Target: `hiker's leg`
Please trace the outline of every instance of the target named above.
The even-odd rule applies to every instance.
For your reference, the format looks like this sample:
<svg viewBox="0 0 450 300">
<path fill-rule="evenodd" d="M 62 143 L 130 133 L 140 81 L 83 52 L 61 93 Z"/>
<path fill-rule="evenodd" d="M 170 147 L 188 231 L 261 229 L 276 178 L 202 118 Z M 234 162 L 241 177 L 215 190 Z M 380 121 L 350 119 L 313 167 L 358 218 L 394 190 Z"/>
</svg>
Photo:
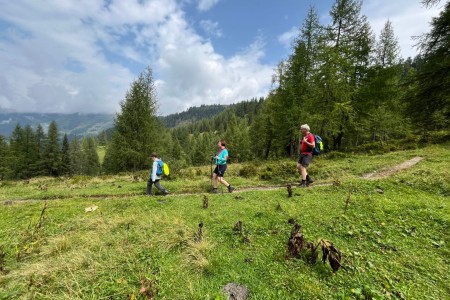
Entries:
<svg viewBox="0 0 450 300">
<path fill-rule="evenodd" d="M 218 181 L 223 184 L 227 187 L 230 185 L 229 183 L 225 181 L 223 177 L 218 177 Z"/>
<path fill-rule="evenodd" d="M 306 167 L 301 165 L 300 171 L 301 173 L 302 180 L 306 180 L 307 175 L 307 171 Z"/>
<path fill-rule="evenodd" d="M 297 164 L 297 169 L 300 176 L 301 177 L 302 176 L 301 167 L 302 167 L 300 163 Z"/>
<path fill-rule="evenodd" d="M 156 180 L 155 183 L 156 188 L 164 194 L 167 194 L 168 193 L 167 190 L 166 190 L 161 186 L 160 181 L 160 180 Z"/>
<path fill-rule="evenodd" d="M 216 173 L 213 173 L 212 181 L 213 183 L 213 188 L 217 189 L 217 184 L 218 186 L 217 180 L 218 182 L 217 178 L 218 178 Z"/>
<path fill-rule="evenodd" d="M 152 195 L 152 188 L 153 182 L 152 184 L 151 177 L 148 181 L 147 185 L 146 194 L 148 195 Z"/>
</svg>

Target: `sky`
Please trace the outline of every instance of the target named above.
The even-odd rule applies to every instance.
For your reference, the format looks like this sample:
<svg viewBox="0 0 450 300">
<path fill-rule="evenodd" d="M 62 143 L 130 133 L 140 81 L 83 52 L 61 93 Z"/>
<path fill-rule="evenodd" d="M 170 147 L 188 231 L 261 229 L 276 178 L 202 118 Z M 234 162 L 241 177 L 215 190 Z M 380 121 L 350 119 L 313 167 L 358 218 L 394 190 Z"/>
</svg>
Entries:
<svg viewBox="0 0 450 300">
<path fill-rule="evenodd" d="M 115 113 L 120 111 L 120 104 L 133 81 L 148 66 L 152 69 L 158 103 L 158 115 L 165 115 L 183 111 L 190 107 L 205 104 L 226 104 L 267 96 L 276 65 L 292 53 L 292 44 L 311 5 L 317 10 L 321 23 L 325 25 L 330 21 L 329 12 L 335 0 L 105 0 L 0 0 L 0 111 L 51 113 Z M 431 18 L 439 14 L 440 6 L 426 8 L 417 0 L 364 0 L 361 12 L 367 16 L 374 33 L 378 35 L 388 19 L 392 22 L 395 34 L 398 39 L 403 59 L 417 54 L 413 37 L 429 31 Z"/>
</svg>

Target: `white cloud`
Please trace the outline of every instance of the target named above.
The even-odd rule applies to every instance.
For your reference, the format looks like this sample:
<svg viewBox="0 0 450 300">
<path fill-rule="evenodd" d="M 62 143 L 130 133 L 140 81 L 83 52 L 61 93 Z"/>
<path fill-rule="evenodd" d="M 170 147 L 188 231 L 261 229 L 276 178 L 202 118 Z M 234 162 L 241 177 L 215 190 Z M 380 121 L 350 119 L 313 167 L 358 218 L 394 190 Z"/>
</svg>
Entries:
<svg viewBox="0 0 450 300">
<path fill-rule="evenodd" d="M 427 9 L 419 1 L 401 0 L 390 1 L 380 0 L 364 0 L 362 7 L 362 14 L 366 15 L 373 31 L 378 37 L 388 18 L 393 26 L 395 34 L 398 38 L 400 49 L 400 55 L 404 58 L 417 56 L 418 52 L 415 46 L 417 42 L 411 37 L 418 36 L 424 33 L 429 32 L 430 28 L 429 24 L 432 18 L 439 15 L 439 11 L 443 8 L 440 6 L 435 6 Z M 278 38 L 279 42 L 285 46 L 290 46 L 292 42 L 298 34 L 298 28 L 293 27 L 289 30 L 281 34 Z M 328 25 L 331 21 L 329 12 L 320 12 L 320 22 L 324 25 Z"/>
<path fill-rule="evenodd" d="M 185 20 L 185 14 L 175 0 L 128 1 L 112 0 L 104 6 L 102 2 L 86 0 L 81 1 L 61 0 L 44 5 L 30 1 L 9 1 L 4 3 L 0 12 L 0 19 L 8 24 L 5 33 L 0 38 L 0 69 L 4 70 L 0 78 L 0 107 L 5 110 L 36 112 L 116 112 L 120 102 L 133 79 L 149 64 L 153 69 L 161 113 L 165 114 L 179 111 L 193 105 L 209 103 L 229 103 L 258 96 L 265 96 L 270 86 L 272 67 L 260 64 L 260 60 L 263 55 L 263 46 L 257 41 L 245 51 L 228 58 L 217 54 L 212 44 L 197 34 Z M 217 1 L 199 1 L 199 8 L 206 9 L 217 3 Z M 211 21 L 208 25 L 215 34 L 220 34 L 217 23 Z"/>
<path fill-rule="evenodd" d="M 389 2 L 378 0 L 366 0 L 363 4 L 362 11 L 368 18 L 374 32 L 378 37 L 385 23 L 389 19 L 392 23 L 394 32 L 398 39 L 402 58 L 413 57 L 419 53 L 414 46 L 417 42 L 412 39 L 413 36 L 418 36 L 424 33 L 429 32 L 431 19 L 439 14 L 440 7 L 425 8 L 419 1 L 399 0 Z"/>
<path fill-rule="evenodd" d="M 163 79 L 158 82 L 158 89 L 161 101 L 161 108 L 171 106 L 170 112 L 175 107 L 185 109 L 193 105 L 198 105 L 206 103 L 216 103 L 227 104 L 238 101 L 266 95 L 269 88 L 272 71 L 272 67 L 263 65 L 259 62 L 264 54 L 262 42 L 258 39 L 246 49 L 230 58 L 226 58 L 216 53 L 211 43 L 203 40 L 188 28 L 185 21 L 178 15 L 172 15 L 169 19 L 167 26 L 161 28 L 159 68 Z"/>
<path fill-rule="evenodd" d="M 222 32 L 219 28 L 218 22 L 214 22 L 210 20 L 202 20 L 201 22 L 200 20 L 200 25 L 205 32 L 208 36 L 216 37 L 220 37 L 222 36 Z"/>
<path fill-rule="evenodd" d="M 294 26 L 289 31 L 285 32 L 278 36 L 278 40 L 284 47 L 289 48 L 291 47 L 293 42 L 295 39 L 299 34 L 299 28 Z"/>
<path fill-rule="evenodd" d="M 198 7 L 197 5 L 198 10 L 202 11 L 206 11 L 210 9 L 216 4 L 220 1 L 218 0 L 199 0 L 198 3 Z"/>
</svg>

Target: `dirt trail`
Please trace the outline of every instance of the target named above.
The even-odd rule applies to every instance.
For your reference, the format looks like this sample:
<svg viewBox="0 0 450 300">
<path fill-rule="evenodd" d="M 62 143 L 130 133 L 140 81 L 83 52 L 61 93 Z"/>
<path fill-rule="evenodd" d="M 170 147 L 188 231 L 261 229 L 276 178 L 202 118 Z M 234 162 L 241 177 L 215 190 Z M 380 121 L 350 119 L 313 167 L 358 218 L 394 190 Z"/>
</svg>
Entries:
<svg viewBox="0 0 450 300">
<path fill-rule="evenodd" d="M 422 160 L 423 160 L 423 157 L 415 157 L 402 163 L 398 165 L 378 171 L 366 174 L 365 174 L 361 177 L 368 180 L 374 180 L 386 178 L 390 176 L 394 173 L 399 171 L 402 170 L 410 168 L 418 163 Z"/>
<path fill-rule="evenodd" d="M 361 178 L 369 180 L 374 180 L 386 178 L 399 171 L 410 168 L 420 162 L 424 157 L 415 157 L 413 158 L 393 167 L 387 168 L 362 175 Z M 251 191 L 265 191 L 276 190 L 286 188 L 286 185 L 280 185 L 276 186 L 265 186 L 243 187 L 236 190 L 233 194 Z M 141 195 L 142 194 L 136 194 L 132 195 L 101 195 L 79 196 L 74 196 L 74 198 L 79 197 L 79 198 L 94 199 L 107 199 L 128 198 Z M 198 193 L 184 193 L 170 194 L 170 197 L 176 197 L 196 195 L 206 194 L 198 191 Z M 33 201 L 56 200 L 60 200 L 64 198 L 55 198 L 53 199 L 31 199 L 15 200 L 22 202 Z M 333 184 L 331 183 L 320 183 L 314 184 L 310 187 L 330 186 Z M 228 193 L 225 187 L 221 190 L 219 187 L 219 193 Z M 12 201 L 5 201 L 4 204 L 8 205 L 12 204 Z M 292 188 L 297 188 L 297 184 L 292 184 Z"/>
</svg>

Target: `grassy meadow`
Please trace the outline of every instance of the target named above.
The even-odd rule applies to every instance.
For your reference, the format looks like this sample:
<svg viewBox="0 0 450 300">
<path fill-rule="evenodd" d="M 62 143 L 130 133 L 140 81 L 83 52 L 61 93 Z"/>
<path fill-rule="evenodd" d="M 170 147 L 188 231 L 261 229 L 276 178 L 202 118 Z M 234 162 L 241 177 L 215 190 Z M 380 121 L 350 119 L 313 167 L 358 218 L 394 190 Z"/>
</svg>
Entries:
<svg viewBox="0 0 450 300">
<path fill-rule="evenodd" d="M 418 149 L 373 155 L 330 153 L 314 159 L 309 171 L 316 181 L 310 189 L 295 188 L 293 197 L 287 197 L 286 183 L 298 184 L 294 160 L 262 163 L 230 164 L 226 177 L 237 189 L 236 193 L 208 194 L 210 166 L 176 170 L 161 183 L 172 193 L 165 197 L 144 195 L 148 171 L 113 176 L 58 178 L 36 178 L 29 181 L 0 182 L 0 299 L 147 299 L 139 291 L 144 278 L 157 299 L 228 299 L 222 290 L 226 284 L 232 282 L 244 285 L 250 290 L 250 299 L 448 299 L 450 292 L 450 248 L 449 229 L 450 211 L 450 143 Z M 315 265 L 288 255 L 287 243 L 292 227 L 288 222 L 291 217 L 302 225 L 304 237 L 309 241 L 330 240 L 342 251 L 344 268 L 334 274 L 328 264 L 324 265 L 319 258 Z M 379 171 L 418 156 L 425 158 L 418 164 L 383 179 L 369 181 L 361 178 L 363 174 Z M 238 220 L 243 224 L 242 234 L 232 229 Z M 202 239 L 198 239 L 198 223 L 203 223 Z M 208 198 L 208 208 L 202 208 L 204 195 Z"/>
</svg>

